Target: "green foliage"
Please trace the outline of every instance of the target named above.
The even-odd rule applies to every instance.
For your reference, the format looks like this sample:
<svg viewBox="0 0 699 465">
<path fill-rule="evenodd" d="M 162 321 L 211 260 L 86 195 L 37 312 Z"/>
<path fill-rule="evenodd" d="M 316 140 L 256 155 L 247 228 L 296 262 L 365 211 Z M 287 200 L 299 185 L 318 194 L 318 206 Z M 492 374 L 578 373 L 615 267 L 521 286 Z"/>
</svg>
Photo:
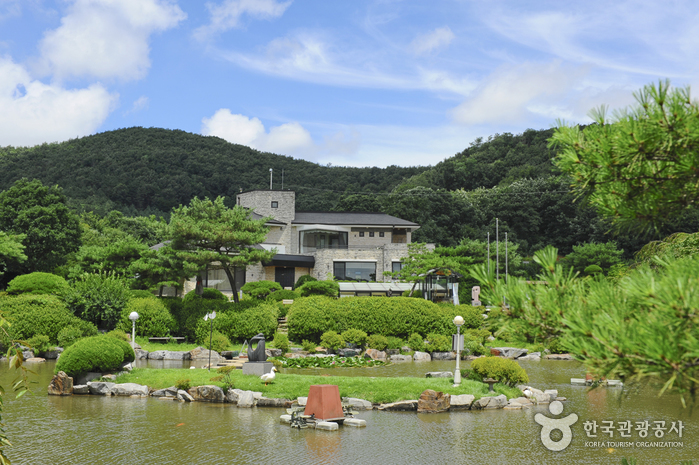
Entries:
<svg viewBox="0 0 699 465">
<path fill-rule="evenodd" d="M 501 383 L 510 386 L 515 386 L 518 384 L 528 383 L 529 379 L 525 371 L 516 361 L 499 357 L 486 357 L 472 360 L 470 368 L 479 378 L 492 378 L 497 380 Z"/>
<path fill-rule="evenodd" d="M 482 344 L 474 340 L 464 341 L 465 350 L 466 349 L 471 353 L 469 354 L 477 356 L 486 355 L 489 351 Z"/>
<path fill-rule="evenodd" d="M 302 349 L 310 354 L 316 353 L 316 349 L 317 345 L 312 341 L 307 340 L 303 340 L 302 343 Z"/>
<path fill-rule="evenodd" d="M 616 242 L 611 241 L 606 243 L 586 243 L 573 246 L 573 251 L 564 258 L 564 264 L 572 267 L 577 272 L 581 272 L 591 265 L 598 265 L 604 272 L 615 265 L 621 263 L 623 251 L 618 249 Z"/>
<path fill-rule="evenodd" d="M 428 344 L 424 347 L 427 352 L 450 352 L 452 348 L 452 342 L 450 338 L 446 336 L 439 334 L 432 333 L 427 335 Z"/>
<path fill-rule="evenodd" d="M 188 292 L 182 300 L 185 302 L 189 302 L 196 299 L 213 300 L 228 302 L 229 300 L 223 293 L 216 289 L 212 288 L 203 288 L 201 296 L 194 292 Z"/>
<path fill-rule="evenodd" d="M 424 339 L 421 335 L 417 333 L 412 333 L 408 339 L 407 344 L 410 349 L 414 351 L 425 351 L 425 343 Z"/>
<path fill-rule="evenodd" d="M 370 348 L 382 351 L 388 347 L 388 340 L 385 336 L 378 334 L 373 334 L 367 338 L 367 347 Z"/>
<path fill-rule="evenodd" d="M 18 276 L 8 283 L 7 293 L 11 295 L 28 294 L 50 294 L 62 296 L 69 290 L 69 285 L 62 277 L 49 273 L 37 272 Z"/>
<path fill-rule="evenodd" d="M 487 338 L 493 334 L 486 329 L 468 329 L 463 332 L 465 340 L 470 340 L 475 341 L 480 344 L 485 344 Z"/>
<path fill-rule="evenodd" d="M 98 335 L 98 330 L 96 326 L 89 322 L 82 320 L 76 318 L 76 321 L 60 330 L 57 336 L 57 342 L 59 346 L 65 349 L 79 339 L 86 337 L 94 336 Z"/>
<path fill-rule="evenodd" d="M 287 335 L 282 333 L 277 332 L 274 336 L 271 346 L 281 350 L 283 354 L 288 353 L 290 346 L 289 340 Z"/>
<path fill-rule="evenodd" d="M 115 338 L 123 341 L 128 342 L 130 341 L 130 335 L 126 332 L 122 330 L 115 329 L 106 333 L 107 336 Z"/>
<path fill-rule="evenodd" d="M 316 357 L 294 358 L 280 358 L 279 361 L 281 366 L 285 368 L 343 368 L 366 367 L 382 366 L 387 364 L 387 362 L 369 359 L 362 357 L 346 357 L 332 356 L 330 357 Z"/>
<path fill-rule="evenodd" d="M 131 299 L 138 298 L 157 298 L 154 294 L 149 291 L 145 290 L 131 290 L 127 293 Z"/>
<path fill-rule="evenodd" d="M 5 269 L 7 268 L 8 262 L 22 263 L 26 261 L 27 257 L 24 253 L 25 246 L 21 243 L 27 236 L 23 234 L 8 234 L 0 230 L 0 278 L 4 273 Z"/>
<path fill-rule="evenodd" d="M 112 337 L 101 335 L 78 340 L 63 352 L 56 365 L 55 372 L 63 371 L 70 376 L 75 376 L 89 372 L 109 372 L 117 369 L 123 364 L 134 360 L 134 353 L 129 344 Z"/>
<path fill-rule="evenodd" d="M 565 347 L 560 338 L 553 338 L 555 339 L 551 339 L 548 343 L 548 348 L 551 353 L 556 354 L 560 354 L 569 352 L 565 349 Z"/>
<path fill-rule="evenodd" d="M 387 349 L 394 349 L 399 350 L 402 348 L 403 344 L 404 341 L 400 338 L 393 336 L 387 336 Z"/>
<path fill-rule="evenodd" d="M 333 297 L 337 297 L 339 294 L 339 284 L 333 281 L 306 281 L 303 285 L 296 289 L 296 292 L 302 297 L 306 297 L 314 295 Z"/>
<path fill-rule="evenodd" d="M 298 288 L 307 282 L 313 281 L 317 281 L 317 279 L 312 276 L 307 274 L 308 275 L 303 275 L 299 277 L 294 286 L 294 290 Z"/>
<path fill-rule="evenodd" d="M 33 352 L 37 357 L 46 352 L 53 349 L 53 347 L 50 343 L 50 340 L 48 336 L 42 335 L 37 334 L 31 338 L 27 341 Z"/>
<path fill-rule="evenodd" d="M 278 326 L 276 305 L 264 303 L 257 306 L 240 309 L 240 304 L 229 303 L 221 306 L 217 311 L 217 315 L 213 322 L 213 328 L 226 336 L 231 341 L 239 341 L 248 340 L 259 333 L 264 334 L 267 340 L 272 338 Z M 204 321 L 202 316 L 195 325 L 196 341 L 202 341 L 208 338 L 211 324 L 209 321 Z"/>
<path fill-rule="evenodd" d="M 678 258 L 687 257 L 699 254 L 699 233 L 690 234 L 682 233 L 675 233 L 659 241 L 653 241 L 645 245 L 636 253 L 635 257 L 637 264 L 649 264 L 655 267 L 654 259 L 656 256 L 661 258 L 667 256 L 674 258 Z"/>
<path fill-rule="evenodd" d="M 603 274 L 603 270 L 600 266 L 596 265 L 589 265 L 584 269 L 583 274 L 586 276 L 592 276 L 598 274 Z"/>
<path fill-rule="evenodd" d="M 281 291 L 282 289 L 281 285 L 277 282 L 269 281 L 261 280 L 263 281 L 249 282 L 242 286 L 241 289 L 244 293 L 258 299 L 263 300 L 276 291 Z"/>
<path fill-rule="evenodd" d="M 366 343 L 367 337 L 367 333 L 361 330 L 357 329 L 350 328 L 342 332 L 342 338 L 348 343 L 355 344 L 359 347 L 363 347 Z"/>
<path fill-rule="evenodd" d="M 129 318 L 130 312 L 137 312 L 139 317 L 136 321 L 136 331 L 138 335 L 149 337 L 167 337 L 176 327 L 176 322 L 163 303 L 157 299 L 149 297 L 147 298 L 139 298 L 130 300 L 121 312 L 121 317 L 116 327 L 121 331 L 128 332 L 132 331 L 132 323 Z"/>
<path fill-rule="evenodd" d="M 669 81 L 661 81 L 656 85 L 648 85 L 634 94 L 637 105 L 614 113 L 614 118 L 608 118 L 606 106 L 592 111 L 591 115 L 597 122 L 582 129 L 559 124 L 551 139 L 551 145 L 560 148 L 555 162 L 559 168 L 571 175 L 580 194 L 587 196 L 592 204 L 596 206 L 602 215 L 613 218 L 618 225 L 629 229 L 643 227 L 647 230 L 655 229 L 689 207 L 696 206 L 699 199 L 699 187 L 696 182 L 696 168 L 699 164 L 699 104 L 691 98 L 689 88 L 671 88 Z"/>
<path fill-rule="evenodd" d="M 76 316 L 93 323 L 100 328 L 109 330 L 115 327 L 122 311 L 129 299 L 128 287 L 124 280 L 113 275 L 101 274 L 86 274 L 72 283 L 72 288 L 66 293 L 65 298 L 66 305 Z"/>
<path fill-rule="evenodd" d="M 197 343 L 203 347 L 208 348 L 211 340 L 211 350 L 219 353 L 226 350 L 230 349 L 231 344 L 228 338 L 223 334 L 218 331 L 214 331 L 212 335 L 206 334 L 203 340 L 198 340 Z"/>
<path fill-rule="evenodd" d="M 175 387 L 179 390 L 181 390 L 188 391 L 191 387 L 191 380 L 189 379 L 180 379 L 175 383 Z"/>
<path fill-rule="evenodd" d="M 412 292 L 412 296 L 409 294 L 411 294 L 411 290 L 406 290 L 400 295 L 403 297 L 407 297 L 418 298 L 422 299 L 423 298 L 421 289 L 414 289 Z"/>
<path fill-rule="evenodd" d="M 283 290 L 277 290 L 271 293 L 267 296 L 266 300 L 270 302 L 280 302 L 283 300 L 293 300 L 300 297 L 299 293 L 290 290 L 286 290 L 282 289 Z"/>
<path fill-rule="evenodd" d="M 322 334 L 320 343 L 322 347 L 335 350 L 337 349 L 344 348 L 346 345 L 344 338 L 335 331 L 329 331 Z"/>
</svg>

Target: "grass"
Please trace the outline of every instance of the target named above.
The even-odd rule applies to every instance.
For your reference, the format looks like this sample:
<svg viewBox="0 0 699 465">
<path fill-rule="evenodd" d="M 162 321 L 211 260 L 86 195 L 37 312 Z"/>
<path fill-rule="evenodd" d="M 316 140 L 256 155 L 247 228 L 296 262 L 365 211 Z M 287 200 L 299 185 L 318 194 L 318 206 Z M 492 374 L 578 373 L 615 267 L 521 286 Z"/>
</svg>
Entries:
<svg viewBox="0 0 699 465">
<path fill-rule="evenodd" d="M 160 350 L 175 351 L 189 351 L 199 346 L 197 344 L 185 343 L 167 342 L 169 343 L 149 342 L 148 337 L 142 337 L 136 336 L 136 343 L 140 345 L 142 349 L 151 352 Z"/>
<path fill-rule="evenodd" d="M 539 351 L 541 348 L 540 344 L 529 343 L 521 341 L 507 341 L 497 338 L 492 341 L 487 341 L 485 345 L 492 347 L 505 347 L 522 348 L 527 349 L 531 352 Z"/>
<path fill-rule="evenodd" d="M 277 373 L 275 381 L 265 386 L 258 376 L 243 375 L 241 370 L 232 370 L 231 375 L 235 388 L 262 392 L 265 397 L 293 399 L 308 395 L 309 386 L 319 384 L 338 384 L 341 396 L 362 398 L 374 403 L 385 403 L 405 400 L 418 399 L 423 390 L 430 389 L 455 395 L 464 394 L 472 394 L 477 399 L 484 396 L 505 394 L 509 398 L 522 396 L 521 391 L 499 384 L 494 386 L 495 392 L 490 394 L 486 384 L 464 379 L 458 389 L 452 386 L 453 380 L 444 378 L 380 377 L 375 378 L 365 377 L 358 377 L 285 374 Z M 221 374 L 214 371 L 210 372 L 203 369 L 160 369 L 136 368 L 130 373 L 120 375 L 116 381 L 120 383 L 135 383 L 148 386 L 154 389 L 160 389 L 172 386 L 182 379 L 189 379 L 191 387 L 210 384 L 224 388 L 224 383 L 211 380 Z"/>
</svg>

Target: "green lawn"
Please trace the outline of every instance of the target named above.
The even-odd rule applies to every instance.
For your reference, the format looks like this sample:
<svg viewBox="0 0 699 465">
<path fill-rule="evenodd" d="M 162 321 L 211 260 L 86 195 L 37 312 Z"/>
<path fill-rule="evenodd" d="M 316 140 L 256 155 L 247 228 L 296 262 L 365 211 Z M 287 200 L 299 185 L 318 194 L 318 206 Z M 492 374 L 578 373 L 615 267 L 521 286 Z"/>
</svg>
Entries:
<svg viewBox="0 0 699 465">
<path fill-rule="evenodd" d="M 402 400 L 417 399 L 424 390 L 431 389 L 455 395 L 472 393 L 477 399 L 483 396 L 504 394 L 509 398 L 522 396 L 519 390 L 502 385 L 495 385 L 495 392 L 490 395 L 486 384 L 464 379 L 458 388 L 452 387 L 453 380 L 444 378 L 414 378 L 408 377 L 394 378 L 378 377 L 314 376 L 277 373 L 275 381 L 267 386 L 257 376 L 243 375 L 241 370 L 232 370 L 231 375 L 235 388 L 262 392 L 265 397 L 291 399 L 308 395 L 309 386 L 317 384 L 338 384 L 341 396 L 362 398 L 375 403 L 384 403 Z M 117 383 L 135 383 L 149 386 L 155 390 L 172 386 L 180 380 L 189 379 L 191 386 L 213 384 L 224 388 L 224 382 L 211 380 L 219 375 L 214 371 L 210 372 L 204 369 L 161 369 L 136 368 L 131 373 L 118 376 Z"/>
</svg>

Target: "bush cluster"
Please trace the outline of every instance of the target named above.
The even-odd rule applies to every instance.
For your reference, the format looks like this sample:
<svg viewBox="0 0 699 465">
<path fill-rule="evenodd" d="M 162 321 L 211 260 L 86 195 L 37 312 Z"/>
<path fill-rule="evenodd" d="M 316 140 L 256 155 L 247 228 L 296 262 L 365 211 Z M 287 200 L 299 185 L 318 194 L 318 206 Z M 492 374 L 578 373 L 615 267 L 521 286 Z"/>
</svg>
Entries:
<svg viewBox="0 0 699 465">
<path fill-rule="evenodd" d="M 39 356 L 45 352 L 53 349 L 53 346 L 50 344 L 49 337 L 44 335 L 35 335 L 27 341 L 33 352 L 35 356 Z"/>
<path fill-rule="evenodd" d="M 199 335 L 202 338 L 197 340 L 197 344 L 208 349 L 211 344 L 211 350 L 219 353 L 226 350 L 230 349 L 231 344 L 229 340 L 225 335 L 218 331 L 213 331 L 213 334 L 200 332 Z"/>
<path fill-rule="evenodd" d="M 344 348 L 346 344 L 344 339 L 341 335 L 334 331 L 329 331 L 324 333 L 321 337 L 321 346 L 330 349 L 335 350 L 339 349 Z"/>
<path fill-rule="evenodd" d="M 266 299 L 271 293 L 282 290 L 282 287 L 279 283 L 270 281 L 266 281 L 262 280 L 264 281 L 249 282 L 242 286 L 241 289 L 244 293 L 249 295 L 254 298 L 262 300 Z"/>
<path fill-rule="evenodd" d="M 288 353 L 290 346 L 288 336 L 285 334 L 277 332 L 275 335 L 271 345 L 273 347 L 281 350 L 283 354 Z"/>
<path fill-rule="evenodd" d="M 130 300 L 122 311 L 120 319 L 116 329 L 129 333 L 132 331 L 132 323 L 129 317 L 130 313 L 134 312 L 138 313 L 139 317 L 136 321 L 136 331 L 139 336 L 150 337 L 165 337 L 170 335 L 176 328 L 176 322 L 163 303 L 159 299 L 149 298 L 138 298 Z"/>
<path fill-rule="evenodd" d="M 229 303 L 217 310 L 217 315 L 213 322 L 213 328 L 223 334 L 231 341 L 239 341 L 248 340 L 259 333 L 264 334 L 267 340 L 271 339 L 278 327 L 277 314 L 277 309 L 275 305 L 266 303 L 251 307 L 238 304 Z M 202 316 L 195 326 L 195 340 L 199 341 L 208 336 L 212 324 L 208 321 L 204 321 Z"/>
<path fill-rule="evenodd" d="M 388 341 L 387 337 L 379 334 L 375 334 L 368 337 L 367 342 L 367 347 L 381 351 L 385 350 L 388 346 Z"/>
<path fill-rule="evenodd" d="M 417 333 L 412 333 L 408 339 L 407 345 L 411 350 L 416 351 L 425 351 L 425 344 L 424 339 L 421 335 Z"/>
<path fill-rule="evenodd" d="M 300 294 L 301 297 L 306 297 L 316 295 L 330 297 L 338 297 L 339 293 L 339 284 L 333 281 L 308 281 L 295 290 Z"/>
<path fill-rule="evenodd" d="M 348 343 L 357 345 L 358 347 L 362 347 L 366 344 L 367 336 L 366 332 L 356 329 L 350 329 L 346 330 L 342 332 L 342 336 L 344 340 Z"/>
<path fill-rule="evenodd" d="M 303 275 L 299 277 L 294 286 L 294 289 L 297 289 L 307 282 L 312 281 L 317 281 L 317 279 L 307 274 L 308 275 Z"/>
<path fill-rule="evenodd" d="M 201 296 L 194 292 L 188 292 L 182 300 L 186 302 L 197 299 L 212 300 L 227 302 L 229 301 L 228 297 L 220 291 L 216 289 L 212 288 L 203 288 Z"/>
<path fill-rule="evenodd" d="M 134 353 L 129 343 L 106 335 L 100 335 L 79 340 L 65 350 L 59 358 L 55 368 L 55 372 L 63 371 L 70 376 L 75 376 L 89 372 L 109 372 L 117 369 L 123 364 L 134 360 Z"/>
<path fill-rule="evenodd" d="M 97 327 L 91 323 L 76 318 L 76 321 L 60 330 L 57 336 L 57 345 L 65 349 L 70 346 L 78 340 L 87 337 L 98 335 Z"/>
<path fill-rule="evenodd" d="M 31 294 L 45 294 L 63 296 L 71 288 L 64 278 L 50 273 L 36 272 L 27 274 L 18 276 L 9 282 L 7 289 L 8 295 Z"/>
<path fill-rule="evenodd" d="M 432 333 L 427 335 L 428 343 L 425 347 L 426 352 L 447 352 L 451 351 L 452 347 L 452 342 L 450 338 L 446 336 L 441 334 Z"/>
<path fill-rule="evenodd" d="M 484 378 L 492 378 L 497 380 L 501 383 L 510 386 L 529 382 L 528 376 L 525 371 L 516 361 L 499 357 L 483 357 L 472 361 L 470 368 L 481 382 Z"/>
<path fill-rule="evenodd" d="M 68 307 L 75 315 L 96 325 L 101 329 L 112 330 L 116 325 L 123 309 L 130 298 L 128 287 L 123 279 L 107 274 L 85 274 L 82 278 L 75 281 L 72 287 L 65 295 L 65 301 Z"/>
</svg>

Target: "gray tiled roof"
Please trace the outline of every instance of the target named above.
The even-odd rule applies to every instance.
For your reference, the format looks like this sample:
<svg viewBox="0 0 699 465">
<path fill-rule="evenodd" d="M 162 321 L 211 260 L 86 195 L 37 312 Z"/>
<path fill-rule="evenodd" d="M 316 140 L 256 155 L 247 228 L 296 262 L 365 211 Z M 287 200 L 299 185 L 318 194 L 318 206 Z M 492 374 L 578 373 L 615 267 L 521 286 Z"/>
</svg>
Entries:
<svg viewBox="0 0 699 465">
<path fill-rule="evenodd" d="M 254 220 L 260 220 L 264 218 L 263 216 L 258 214 L 253 211 L 252 213 L 251 211 L 251 218 Z M 267 221 L 267 223 L 272 224 L 284 225 L 285 223 L 279 221 L 274 219 L 271 219 Z"/>
<path fill-rule="evenodd" d="M 295 220 L 291 223 L 296 224 L 318 224 L 341 225 L 358 225 L 414 228 L 419 226 L 418 224 L 389 215 L 381 213 L 349 212 L 297 212 L 295 214 Z"/>
</svg>

